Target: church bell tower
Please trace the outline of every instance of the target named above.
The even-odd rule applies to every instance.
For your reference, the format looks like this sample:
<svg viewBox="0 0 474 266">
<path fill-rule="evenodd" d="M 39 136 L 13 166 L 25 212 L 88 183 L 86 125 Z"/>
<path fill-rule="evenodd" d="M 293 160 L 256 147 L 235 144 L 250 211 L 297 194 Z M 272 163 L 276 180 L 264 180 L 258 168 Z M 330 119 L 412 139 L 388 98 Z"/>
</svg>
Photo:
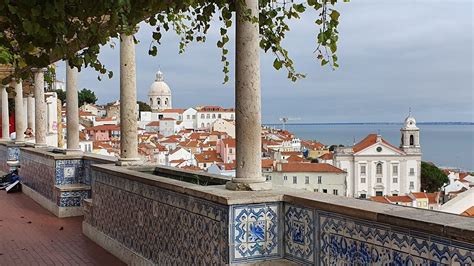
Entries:
<svg viewBox="0 0 474 266">
<path fill-rule="evenodd" d="M 408 154 L 421 154 L 420 137 L 420 129 L 416 125 L 416 119 L 412 116 L 410 111 L 408 116 L 404 122 L 404 126 L 400 129 L 401 135 L 401 141 L 400 148 Z"/>
</svg>

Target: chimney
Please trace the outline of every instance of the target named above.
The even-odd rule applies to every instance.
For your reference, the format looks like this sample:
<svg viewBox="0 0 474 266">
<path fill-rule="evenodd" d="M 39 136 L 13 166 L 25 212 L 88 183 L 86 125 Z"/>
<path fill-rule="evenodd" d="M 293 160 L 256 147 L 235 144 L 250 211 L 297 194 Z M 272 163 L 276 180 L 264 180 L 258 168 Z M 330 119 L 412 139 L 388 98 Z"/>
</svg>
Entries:
<svg viewBox="0 0 474 266">
<path fill-rule="evenodd" d="M 378 143 L 382 141 L 382 135 L 381 137 L 380 133 L 378 133 L 377 136 L 376 142 Z"/>
</svg>

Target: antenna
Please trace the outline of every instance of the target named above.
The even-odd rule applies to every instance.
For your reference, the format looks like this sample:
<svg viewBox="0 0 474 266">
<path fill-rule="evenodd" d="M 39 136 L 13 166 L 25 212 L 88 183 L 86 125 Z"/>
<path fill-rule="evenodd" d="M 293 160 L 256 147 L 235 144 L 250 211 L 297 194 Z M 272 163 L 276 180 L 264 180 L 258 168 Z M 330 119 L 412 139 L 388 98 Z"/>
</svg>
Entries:
<svg viewBox="0 0 474 266">
<path fill-rule="evenodd" d="M 301 118 L 296 118 L 286 117 L 282 117 L 278 119 L 282 122 L 282 130 L 286 130 L 286 125 L 288 121 L 294 121 L 301 120 Z"/>
<path fill-rule="evenodd" d="M 411 116 L 411 107 L 409 107 L 409 116 Z"/>
</svg>

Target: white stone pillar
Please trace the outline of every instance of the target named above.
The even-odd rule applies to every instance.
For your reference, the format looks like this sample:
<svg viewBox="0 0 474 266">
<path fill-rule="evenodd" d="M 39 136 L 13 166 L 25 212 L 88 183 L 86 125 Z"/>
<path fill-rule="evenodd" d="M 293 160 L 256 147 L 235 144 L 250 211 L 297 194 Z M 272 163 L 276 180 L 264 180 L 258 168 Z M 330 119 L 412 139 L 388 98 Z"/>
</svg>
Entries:
<svg viewBox="0 0 474 266">
<path fill-rule="evenodd" d="M 77 78 L 78 72 L 77 68 L 70 66 L 67 62 L 66 67 L 66 102 L 67 136 L 67 148 L 66 153 L 78 153 L 81 151 L 79 147 L 79 113 L 77 85 Z"/>
<path fill-rule="evenodd" d="M 23 109 L 25 125 L 25 129 L 27 128 L 28 114 L 28 109 L 27 96 L 26 98 L 24 94 L 23 99 Z"/>
<path fill-rule="evenodd" d="M 236 82 L 235 86 L 236 120 L 236 177 L 225 186 L 232 190 L 266 190 L 271 189 L 271 185 L 262 174 L 261 163 L 261 99 L 260 76 L 260 67 L 259 26 L 258 22 L 251 22 L 246 16 L 247 10 L 250 10 L 250 14 L 258 19 L 259 15 L 259 11 L 258 0 L 245 0 L 236 2 Z"/>
<path fill-rule="evenodd" d="M 15 143 L 24 143 L 25 139 L 24 131 L 26 130 L 26 127 L 24 111 L 23 94 L 22 81 L 20 78 L 17 82 L 16 79 L 13 83 L 15 87 L 15 94 L 16 92 L 15 99 L 15 128 L 16 136 Z"/>
<path fill-rule="evenodd" d="M 35 104 L 34 99 L 32 94 L 28 94 L 27 97 L 27 127 L 32 129 L 34 133 L 35 129 L 35 120 L 34 116 L 35 110 Z"/>
<path fill-rule="evenodd" d="M 138 155 L 138 150 L 137 113 L 136 106 L 137 102 L 136 89 L 136 78 L 135 55 L 135 44 L 133 39 L 133 35 L 128 35 L 123 32 L 120 36 L 120 126 L 121 134 L 120 138 L 121 142 L 121 151 L 120 158 L 117 164 L 122 165 L 131 165 L 140 163 Z"/>
<path fill-rule="evenodd" d="M 4 85 L 1 89 L 1 96 L 0 94 L 1 100 L 1 105 L 2 125 L 2 140 L 8 140 L 10 139 L 9 130 L 9 119 L 8 100 L 8 96 L 7 89 L 8 85 Z"/>
<path fill-rule="evenodd" d="M 34 69 L 34 83 L 35 87 L 34 92 L 35 96 L 34 100 L 35 102 L 35 131 L 34 129 L 35 136 L 35 142 L 36 146 L 47 146 L 47 142 L 46 138 L 47 132 L 47 120 L 46 105 L 44 91 L 44 72 L 47 70 L 44 68 L 40 69 Z"/>
</svg>

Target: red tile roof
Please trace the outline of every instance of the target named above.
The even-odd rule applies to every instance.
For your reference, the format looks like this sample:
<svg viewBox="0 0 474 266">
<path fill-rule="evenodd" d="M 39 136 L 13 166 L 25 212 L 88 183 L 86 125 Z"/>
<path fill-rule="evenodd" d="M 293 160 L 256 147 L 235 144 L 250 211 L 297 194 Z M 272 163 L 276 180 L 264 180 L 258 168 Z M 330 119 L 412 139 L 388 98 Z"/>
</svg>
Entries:
<svg viewBox="0 0 474 266">
<path fill-rule="evenodd" d="M 308 162 L 305 159 L 300 157 L 296 155 L 292 155 L 290 156 L 286 159 L 289 163 L 292 162 Z"/>
<path fill-rule="evenodd" d="M 392 203 L 384 196 L 375 196 L 368 198 L 373 201 L 384 203 Z"/>
<path fill-rule="evenodd" d="M 273 167 L 273 159 L 262 159 L 262 168 L 269 168 Z"/>
<path fill-rule="evenodd" d="M 236 140 L 232 138 L 226 138 L 228 139 L 223 139 L 222 141 L 224 145 L 225 146 L 232 147 L 236 147 Z"/>
<path fill-rule="evenodd" d="M 464 216 L 469 216 L 474 217 L 474 206 L 472 206 L 466 210 L 462 213 L 460 214 Z"/>
<path fill-rule="evenodd" d="M 182 113 L 186 110 L 184 109 L 176 108 L 174 109 L 166 109 L 160 112 L 161 113 Z"/>
<path fill-rule="evenodd" d="M 399 202 L 406 202 L 406 203 L 414 201 L 408 196 L 388 196 L 387 198 L 390 202 L 394 203 Z"/>
<path fill-rule="evenodd" d="M 319 157 L 320 159 L 325 160 L 332 160 L 334 156 L 334 153 L 330 152 L 325 154 L 324 154 Z"/>
<path fill-rule="evenodd" d="M 367 148 L 368 147 L 374 145 L 377 141 L 377 134 L 369 134 L 369 135 L 358 143 L 353 146 L 353 152 L 356 153 Z M 398 151 L 402 152 L 400 149 L 394 146 L 382 138 L 382 143 L 383 143 L 389 146 Z"/>
<path fill-rule="evenodd" d="M 160 121 L 153 121 L 149 123 L 144 126 L 159 126 L 160 125 Z"/>
<path fill-rule="evenodd" d="M 281 171 L 278 172 L 322 172 L 341 173 L 345 173 L 343 170 L 329 164 L 325 163 L 282 163 L 281 166 Z M 278 170 L 278 165 L 277 167 L 277 172 Z"/>
</svg>

